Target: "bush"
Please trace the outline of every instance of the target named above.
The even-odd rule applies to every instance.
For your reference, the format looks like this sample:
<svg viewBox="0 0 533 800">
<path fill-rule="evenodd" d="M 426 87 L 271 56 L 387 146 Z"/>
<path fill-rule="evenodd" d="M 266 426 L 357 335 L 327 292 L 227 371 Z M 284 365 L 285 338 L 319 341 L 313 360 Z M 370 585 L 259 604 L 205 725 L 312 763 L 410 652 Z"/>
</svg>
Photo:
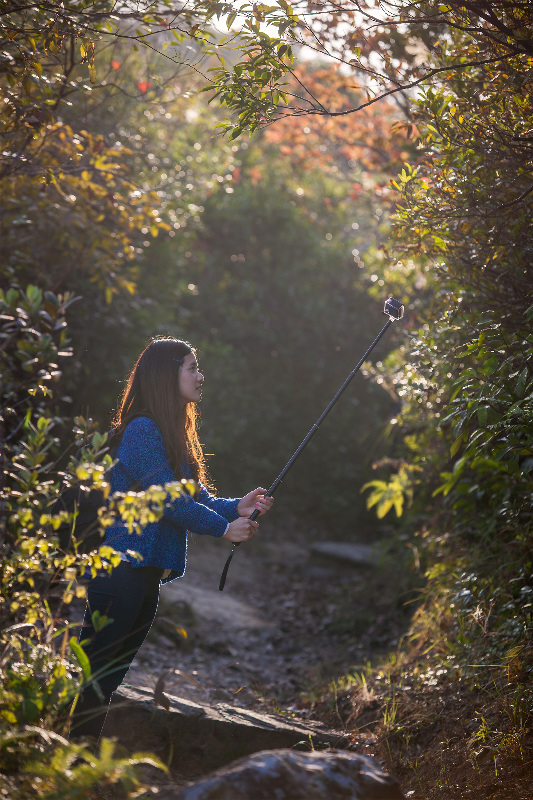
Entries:
<svg viewBox="0 0 533 800">
<path fill-rule="evenodd" d="M 48 800 L 64 797 L 68 785 L 68 798 L 96 796 L 95 781 L 120 785 L 126 796 L 139 785 L 134 766 L 142 761 L 164 768 L 154 757 L 138 754 L 124 760 L 115 756 L 113 742 L 103 740 L 96 756 L 83 744 L 72 744 L 66 740 L 71 710 L 83 683 L 92 680 L 88 659 L 72 634 L 73 624 L 62 617 L 62 607 L 87 591 L 79 579 L 89 570 L 112 569 L 120 557 L 106 545 L 87 555 L 60 552 L 54 530 L 62 519 L 47 512 L 60 484 L 56 464 L 58 440 L 54 432 L 66 422 L 53 413 L 53 386 L 60 376 L 59 360 L 70 355 L 64 313 L 73 298 L 57 297 L 31 286 L 25 291 L 15 288 L 0 294 L 2 391 L 1 422 L 2 447 L 7 463 L 1 488 L 2 558 L 0 593 L 0 769 L 13 798 L 39 797 Z M 105 471 L 112 461 L 105 453 L 105 437 L 93 432 L 89 446 L 82 451 L 82 459 L 71 467 L 77 479 L 108 492 Z M 178 495 L 183 488 L 178 484 L 151 492 L 142 501 L 141 513 L 157 519 L 169 489 Z M 132 494 L 110 498 L 117 509 L 125 509 L 124 517 L 132 523 L 139 515 L 139 498 Z M 79 417 L 77 433 L 84 436 L 90 427 Z M 103 527 L 110 520 L 102 514 Z"/>
</svg>

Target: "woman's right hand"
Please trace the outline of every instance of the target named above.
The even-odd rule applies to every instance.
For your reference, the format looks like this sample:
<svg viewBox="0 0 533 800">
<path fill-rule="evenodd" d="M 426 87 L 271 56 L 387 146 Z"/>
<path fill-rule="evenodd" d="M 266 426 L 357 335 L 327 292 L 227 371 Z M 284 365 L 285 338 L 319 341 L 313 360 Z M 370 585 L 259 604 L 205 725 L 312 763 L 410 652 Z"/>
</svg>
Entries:
<svg viewBox="0 0 533 800">
<path fill-rule="evenodd" d="M 255 534 L 260 524 L 248 518 L 241 517 L 230 523 L 226 532 L 223 536 L 232 542 L 237 543 L 250 540 Z"/>
</svg>

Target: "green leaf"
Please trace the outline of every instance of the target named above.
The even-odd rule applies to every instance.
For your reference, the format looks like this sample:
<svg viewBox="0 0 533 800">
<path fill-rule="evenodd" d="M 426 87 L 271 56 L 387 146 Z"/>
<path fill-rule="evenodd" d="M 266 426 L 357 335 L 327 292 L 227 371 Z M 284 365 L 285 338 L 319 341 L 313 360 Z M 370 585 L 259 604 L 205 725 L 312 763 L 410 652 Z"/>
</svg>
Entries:
<svg viewBox="0 0 533 800">
<path fill-rule="evenodd" d="M 42 290 L 37 287 L 33 285 L 29 285 L 26 291 L 26 296 L 30 304 L 35 305 L 40 304 L 42 300 Z"/>
<path fill-rule="evenodd" d="M 82 670 L 83 678 L 88 683 L 91 679 L 91 668 L 89 659 L 84 650 L 80 645 L 75 637 L 71 637 L 69 641 L 70 648 L 78 663 Z"/>
<path fill-rule="evenodd" d="M 487 424 L 488 414 L 489 410 L 487 406 L 480 406 L 476 412 L 478 421 L 481 426 L 485 426 Z"/>
<path fill-rule="evenodd" d="M 453 443 L 451 446 L 450 451 L 450 455 L 452 458 L 455 456 L 466 437 L 465 438 L 465 433 L 462 433 Z"/>
<path fill-rule="evenodd" d="M 92 613 L 91 620 L 92 626 L 95 632 L 97 633 L 104 629 L 108 625 L 112 622 L 112 619 L 105 615 L 101 615 L 100 610 L 96 610 Z"/>
<path fill-rule="evenodd" d="M 518 379 L 516 386 L 516 390 L 518 397 L 523 397 L 527 383 L 528 375 L 528 369 L 526 365 L 522 371 Z"/>
</svg>

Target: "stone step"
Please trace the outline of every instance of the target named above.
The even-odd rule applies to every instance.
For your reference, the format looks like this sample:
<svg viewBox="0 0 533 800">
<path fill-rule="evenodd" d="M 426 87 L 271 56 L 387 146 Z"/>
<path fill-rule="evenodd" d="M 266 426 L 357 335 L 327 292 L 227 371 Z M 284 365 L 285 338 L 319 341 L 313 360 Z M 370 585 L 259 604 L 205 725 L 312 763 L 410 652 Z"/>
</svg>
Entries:
<svg viewBox="0 0 533 800">
<path fill-rule="evenodd" d="M 371 566 L 376 564 L 378 555 L 376 546 L 349 542 L 338 542 L 327 541 L 313 543 L 310 548 L 310 562 L 318 566 L 328 566 L 332 568 Z"/>
<path fill-rule="evenodd" d="M 348 745 L 348 738 L 341 732 L 331 731 L 316 723 L 281 715 L 268 715 L 222 703 L 210 707 L 164 693 L 162 702 L 168 705 L 168 710 L 155 703 L 153 691 L 124 685 L 114 694 L 103 735 L 115 738 L 129 751 L 149 751 L 154 753 L 173 769 L 189 777 L 201 775 L 244 756 L 264 750 L 291 748 L 306 750 L 328 747 L 342 748 Z"/>
</svg>

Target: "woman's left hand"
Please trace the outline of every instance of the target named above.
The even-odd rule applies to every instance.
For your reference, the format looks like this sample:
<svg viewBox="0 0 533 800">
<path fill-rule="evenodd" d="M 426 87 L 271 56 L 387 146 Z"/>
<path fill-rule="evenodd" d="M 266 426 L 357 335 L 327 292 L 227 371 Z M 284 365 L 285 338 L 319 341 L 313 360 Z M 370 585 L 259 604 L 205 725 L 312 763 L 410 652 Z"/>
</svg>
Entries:
<svg viewBox="0 0 533 800">
<path fill-rule="evenodd" d="M 251 516 L 254 511 L 258 510 L 261 515 L 268 511 L 272 506 L 274 501 L 274 497 L 265 497 L 266 490 L 260 486 L 258 488 L 249 493 L 240 500 L 237 507 L 238 516 L 247 517 Z"/>
</svg>

